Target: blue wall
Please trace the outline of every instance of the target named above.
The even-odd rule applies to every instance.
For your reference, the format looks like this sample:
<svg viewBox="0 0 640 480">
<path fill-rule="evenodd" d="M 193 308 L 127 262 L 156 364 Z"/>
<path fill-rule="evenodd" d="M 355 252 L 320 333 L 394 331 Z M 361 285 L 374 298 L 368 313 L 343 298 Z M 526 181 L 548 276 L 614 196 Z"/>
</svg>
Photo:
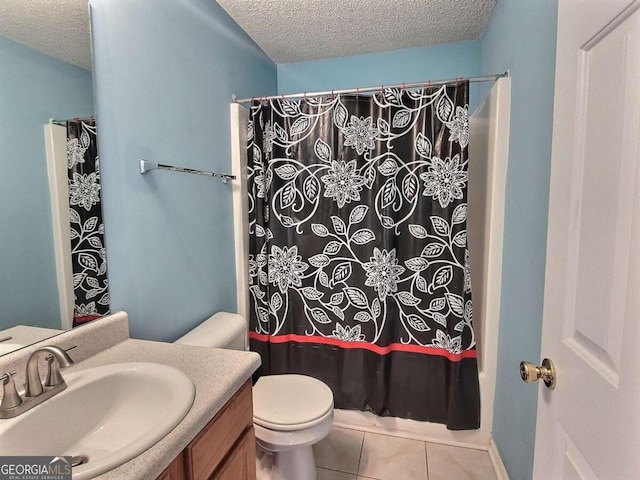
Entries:
<svg viewBox="0 0 640 480">
<path fill-rule="evenodd" d="M 152 7 L 147 0 L 91 0 L 96 101 L 102 172 L 103 198 L 112 310 L 125 309 L 129 314 L 132 337 L 156 340 L 173 340 L 217 310 L 236 310 L 236 293 L 231 185 L 212 178 L 161 171 L 139 175 L 138 160 L 141 156 L 151 161 L 225 172 L 231 169 L 229 110 L 232 94 L 244 97 L 276 93 L 277 68 L 214 0 L 155 0 Z"/>
<path fill-rule="evenodd" d="M 481 41 L 481 71 L 487 73 L 510 69 L 512 94 L 509 160 L 507 179 L 500 329 L 498 343 L 498 363 L 493 430 L 494 439 L 511 478 L 516 480 L 532 478 L 538 386 L 525 384 L 519 378 L 518 367 L 520 360 L 539 361 L 543 298 L 553 107 L 557 13 L 557 3 L 553 1 L 499 0 L 495 8 L 490 23 Z"/>
<path fill-rule="evenodd" d="M 462 42 L 388 52 L 278 65 L 278 94 L 297 93 L 337 89 L 374 86 L 386 84 L 420 82 L 428 80 L 446 79 L 461 76 L 465 77 L 478 75 L 480 65 L 480 45 L 478 41 Z M 470 100 L 471 109 L 477 102 L 477 93 L 473 88 Z"/>
<path fill-rule="evenodd" d="M 64 119 L 94 114 L 91 72 L 61 61 L 4 38 L 0 37 L 0 330 L 18 324 L 60 328 L 60 318 L 54 255 L 48 182 L 43 128 L 50 118 Z"/>
</svg>

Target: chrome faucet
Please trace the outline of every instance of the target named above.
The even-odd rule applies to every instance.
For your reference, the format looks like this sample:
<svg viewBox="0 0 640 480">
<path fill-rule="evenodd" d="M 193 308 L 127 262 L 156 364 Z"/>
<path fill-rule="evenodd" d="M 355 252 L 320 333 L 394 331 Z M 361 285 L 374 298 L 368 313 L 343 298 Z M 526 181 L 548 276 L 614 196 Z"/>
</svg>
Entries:
<svg viewBox="0 0 640 480">
<path fill-rule="evenodd" d="M 56 346 L 45 346 L 33 352 L 27 361 L 26 370 L 25 397 L 36 397 L 43 393 L 43 385 L 40 378 L 38 366 L 38 362 L 40 354 L 47 353 L 51 354 L 58 363 L 59 367 L 64 368 L 68 367 L 74 363 L 67 353 L 62 349 Z M 49 362 L 49 371 L 48 378 L 55 376 L 58 382 L 51 385 L 45 385 L 48 387 L 55 387 L 62 384 L 66 386 L 64 380 L 59 373 L 55 374 L 52 369 L 57 368 L 53 362 Z"/>
<path fill-rule="evenodd" d="M 3 389 L 3 397 L 0 406 L 0 418 L 12 418 L 27 411 L 64 390 L 67 386 L 58 368 L 66 368 L 74 363 L 65 350 L 55 346 L 45 346 L 31 353 L 26 365 L 24 400 L 15 389 L 15 385 L 10 372 L 0 377 Z M 41 354 L 47 354 L 48 373 L 43 386 L 38 367 L 38 361 Z"/>
</svg>

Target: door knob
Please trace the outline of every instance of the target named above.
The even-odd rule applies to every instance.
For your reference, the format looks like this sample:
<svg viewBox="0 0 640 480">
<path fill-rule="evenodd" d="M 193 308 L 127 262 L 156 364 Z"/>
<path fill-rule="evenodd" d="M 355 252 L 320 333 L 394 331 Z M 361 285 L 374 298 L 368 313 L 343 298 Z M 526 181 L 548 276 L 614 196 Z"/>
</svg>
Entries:
<svg viewBox="0 0 640 480">
<path fill-rule="evenodd" d="M 536 381 L 541 378 L 543 379 L 545 386 L 551 389 L 555 389 L 557 377 L 554 363 L 549 358 L 544 358 L 540 367 L 528 362 L 524 361 L 520 363 L 520 375 L 523 381 L 528 383 Z"/>
</svg>

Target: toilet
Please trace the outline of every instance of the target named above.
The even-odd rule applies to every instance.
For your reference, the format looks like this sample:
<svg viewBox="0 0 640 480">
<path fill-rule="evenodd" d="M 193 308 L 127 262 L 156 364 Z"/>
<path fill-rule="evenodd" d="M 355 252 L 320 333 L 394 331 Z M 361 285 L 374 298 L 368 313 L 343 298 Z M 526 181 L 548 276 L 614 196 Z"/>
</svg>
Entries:
<svg viewBox="0 0 640 480">
<path fill-rule="evenodd" d="M 258 479 L 273 480 L 315 480 L 317 475 L 312 446 L 329 434 L 333 420 L 333 393 L 326 384 L 309 376 L 293 374 L 262 376 L 253 387 L 254 427 L 257 447 Z M 187 345 L 246 350 L 247 324 L 243 317 L 233 313 L 220 312 L 211 317 L 179 339 L 175 343 Z"/>
</svg>

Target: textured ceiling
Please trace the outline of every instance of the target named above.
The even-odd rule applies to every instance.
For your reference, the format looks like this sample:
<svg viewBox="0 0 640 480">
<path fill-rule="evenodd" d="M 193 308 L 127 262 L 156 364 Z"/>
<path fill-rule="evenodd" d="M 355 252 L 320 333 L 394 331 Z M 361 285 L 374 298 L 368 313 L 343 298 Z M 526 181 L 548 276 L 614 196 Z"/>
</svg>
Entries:
<svg viewBox="0 0 640 480">
<path fill-rule="evenodd" d="M 497 0 L 216 0 L 277 64 L 385 51 L 458 41 L 479 39 L 486 25 Z M 91 54 L 87 0 L 0 0 L 0 35 L 85 69 L 91 69 Z"/>
<path fill-rule="evenodd" d="M 91 56 L 88 0 L 0 0 L 0 35 L 54 57 L 88 70 L 91 70 Z"/>
<path fill-rule="evenodd" d="M 385 51 L 459 41 L 479 39 L 489 19 L 496 0 L 216 0 L 253 39 L 275 63 L 279 64 Z"/>
</svg>

